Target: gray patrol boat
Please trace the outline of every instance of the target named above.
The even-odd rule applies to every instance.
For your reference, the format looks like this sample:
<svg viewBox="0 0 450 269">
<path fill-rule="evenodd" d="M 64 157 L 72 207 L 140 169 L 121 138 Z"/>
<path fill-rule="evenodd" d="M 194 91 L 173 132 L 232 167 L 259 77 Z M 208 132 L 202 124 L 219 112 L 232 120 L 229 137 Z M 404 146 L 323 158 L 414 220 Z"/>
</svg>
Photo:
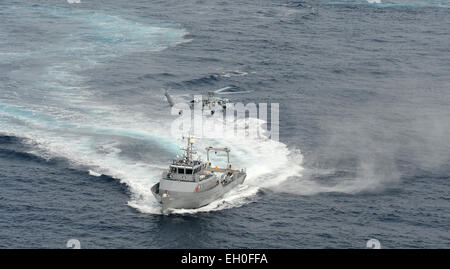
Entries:
<svg viewBox="0 0 450 269">
<path fill-rule="evenodd" d="M 174 159 L 168 170 L 163 172 L 161 180 L 151 188 L 152 193 L 161 204 L 163 214 L 170 213 L 170 209 L 193 209 L 202 207 L 220 198 L 226 193 L 238 185 L 243 183 L 246 177 L 246 173 L 244 169 L 238 170 L 232 169 L 229 156 L 230 150 L 227 148 L 206 147 L 207 157 L 207 163 L 203 162 L 199 159 L 194 159 L 196 152 L 193 147 L 194 138 L 188 136 L 187 144 L 182 157 Z M 212 167 L 209 156 L 210 151 L 218 152 L 223 150 L 227 155 L 227 164 L 226 168 Z"/>
</svg>

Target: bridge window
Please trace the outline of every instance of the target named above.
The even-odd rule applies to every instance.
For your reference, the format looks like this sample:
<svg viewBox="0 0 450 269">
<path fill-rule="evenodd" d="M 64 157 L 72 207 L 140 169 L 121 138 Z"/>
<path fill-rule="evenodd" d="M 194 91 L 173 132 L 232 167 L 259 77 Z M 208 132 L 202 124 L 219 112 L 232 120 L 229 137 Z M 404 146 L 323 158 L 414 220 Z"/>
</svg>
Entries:
<svg viewBox="0 0 450 269">
<path fill-rule="evenodd" d="M 186 174 L 192 174 L 192 169 L 188 168 L 186 168 Z"/>
<path fill-rule="evenodd" d="M 178 168 L 178 173 L 180 174 L 184 174 L 185 173 L 185 169 L 183 168 Z"/>
<path fill-rule="evenodd" d="M 175 167 L 171 167 L 171 172 L 173 173 L 177 173 L 177 168 Z"/>
</svg>

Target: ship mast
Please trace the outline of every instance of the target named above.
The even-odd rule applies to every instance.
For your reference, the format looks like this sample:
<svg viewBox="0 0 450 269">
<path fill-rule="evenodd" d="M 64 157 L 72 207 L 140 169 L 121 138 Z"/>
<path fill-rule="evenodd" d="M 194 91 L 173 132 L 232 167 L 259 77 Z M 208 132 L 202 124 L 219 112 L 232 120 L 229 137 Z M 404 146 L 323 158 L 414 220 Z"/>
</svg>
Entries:
<svg viewBox="0 0 450 269">
<path fill-rule="evenodd" d="M 197 153 L 194 149 L 193 145 L 195 141 L 195 138 L 190 136 L 188 137 L 183 137 L 183 139 L 186 138 L 187 140 L 187 147 L 184 149 L 182 150 L 186 151 L 183 153 L 183 160 L 187 163 L 193 161 L 193 155 Z"/>
</svg>

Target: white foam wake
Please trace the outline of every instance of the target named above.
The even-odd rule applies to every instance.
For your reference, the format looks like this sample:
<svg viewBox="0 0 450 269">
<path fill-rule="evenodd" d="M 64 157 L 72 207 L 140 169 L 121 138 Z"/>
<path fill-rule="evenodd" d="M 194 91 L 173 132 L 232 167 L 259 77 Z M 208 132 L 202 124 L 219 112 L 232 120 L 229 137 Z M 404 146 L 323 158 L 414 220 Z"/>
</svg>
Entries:
<svg viewBox="0 0 450 269">
<path fill-rule="evenodd" d="M 22 61 L 26 59 L 43 64 L 35 68 L 24 65 L 26 69 L 5 74 L 10 80 L 22 86 L 5 93 L 6 98 L 0 97 L 0 133 L 26 138 L 32 148 L 31 153 L 48 159 L 58 157 L 66 158 L 71 165 L 84 171 L 95 178 L 104 175 L 112 177 L 127 185 L 131 194 L 129 205 L 144 213 L 160 214 L 160 207 L 151 192 L 151 188 L 160 178 L 162 172 L 181 144 L 178 137 L 172 137 L 169 131 L 171 119 L 161 111 L 161 98 L 155 98 L 151 92 L 144 98 L 153 105 L 122 106 L 103 102 L 95 97 L 96 92 L 87 83 L 88 79 L 79 74 L 80 70 L 97 67 L 106 59 L 138 51 L 157 51 L 184 42 L 185 31 L 180 29 L 147 25 L 130 21 L 119 17 L 85 11 L 75 11 L 58 8 L 22 9 L 23 16 L 41 21 L 44 16 L 50 24 L 70 20 L 72 29 L 77 35 L 52 41 L 49 45 L 34 53 L 7 56 L 8 61 Z M 198 210 L 179 210 L 174 213 L 192 213 L 237 207 L 252 201 L 260 188 L 275 186 L 293 176 L 298 176 L 301 172 L 302 157 L 300 152 L 290 150 L 285 144 L 262 137 L 251 136 L 244 138 L 232 135 L 223 137 L 220 131 L 210 131 L 209 139 L 201 140 L 197 146 L 200 150 L 208 145 L 231 147 L 233 162 L 236 167 L 246 168 L 248 175 L 245 184 L 228 193 L 220 200 Z M 224 72 L 224 76 L 245 76 L 243 71 Z M 249 119 L 263 133 L 262 121 Z M 58 59 L 64 55 L 64 65 Z"/>
<path fill-rule="evenodd" d="M 211 145 L 231 148 L 231 153 L 232 163 L 235 168 L 245 168 L 247 173 L 247 177 L 243 185 L 227 193 L 220 199 L 204 207 L 197 209 L 187 209 L 173 210 L 172 213 L 178 213 L 182 214 L 221 210 L 234 207 L 238 207 L 255 200 L 255 196 L 261 188 L 268 188 L 280 185 L 283 182 L 294 176 L 301 177 L 303 157 L 299 150 L 291 150 L 284 144 L 278 141 L 272 140 L 262 135 L 265 131 L 263 128 L 265 122 L 257 119 L 250 118 L 245 120 L 247 124 L 257 126 L 259 132 L 252 135 L 248 134 L 244 137 L 237 135 L 230 129 L 224 134 L 221 129 L 211 130 L 208 131 L 208 138 L 197 140 L 197 148 L 201 149 Z M 135 199 L 129 204 L 142 212 L 151 213 L 155 212 L 154 203 L 149 203 L 149 199 Z M 204 117 L 204 121 L 214 121 L 218 119 Z M 220 159 L 213 157 L 213 162 Z"/>
</svg>

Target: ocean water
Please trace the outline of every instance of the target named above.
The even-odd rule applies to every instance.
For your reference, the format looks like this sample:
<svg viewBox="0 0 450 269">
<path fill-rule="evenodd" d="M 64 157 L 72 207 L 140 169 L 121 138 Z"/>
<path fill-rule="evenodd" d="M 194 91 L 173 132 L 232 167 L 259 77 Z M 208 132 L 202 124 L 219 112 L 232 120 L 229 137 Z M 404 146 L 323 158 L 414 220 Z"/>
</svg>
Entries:
<svg viewBox="0 0 450 269">
<path fill-rule="evenodd" d="M 340 0 L 271 1 L 267 0 L 215 1 L 192 0 L 180 1 L 86 1 L 74 5 L 62 0 L 16 1 L 0 1 L 0 248 L 65 248 L 69 239 L 79 239 L 82 248 L 365 248 L 369 238 L 378 239 L 383 248 L 450 248 L 450 0 Z M 198 149 L 210 144 L 230 146 L 235 166 L 246 167 L 248 175 L 245 184 L 208 206 L 195 210 L 179 210 L 163 216 L 150 190 L 183 142 L 169 131 L 173 119 L 163 94 L 168 87 L 177 101 L 211 90 L 233 102 L 252 103 L 280 103 L 280 141 L 255 138 L 200 139 Z"/>
</svg>

